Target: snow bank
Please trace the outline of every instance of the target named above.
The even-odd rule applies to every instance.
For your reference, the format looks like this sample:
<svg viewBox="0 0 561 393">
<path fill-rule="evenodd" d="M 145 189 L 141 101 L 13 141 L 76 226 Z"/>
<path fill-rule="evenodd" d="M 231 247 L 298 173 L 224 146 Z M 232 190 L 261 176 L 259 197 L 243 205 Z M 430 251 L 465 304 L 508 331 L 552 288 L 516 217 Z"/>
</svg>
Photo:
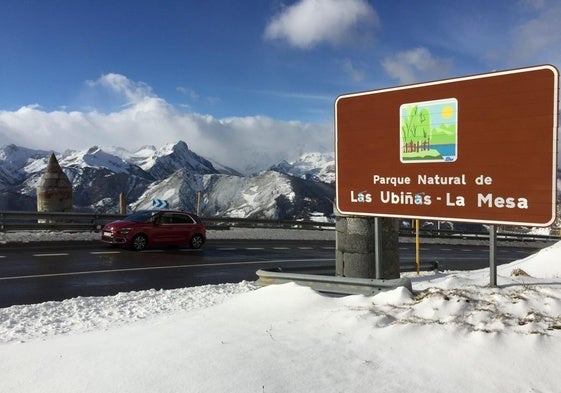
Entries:
<svg viewBox="0 0 561 393">
<path fill-rule="evenodd" d="M 134 292 L 110 297 L 72 299 L 64 301 L 0 309 L 0 373 L 2 391 L 33 392 L 237 392 L 443 392 L 559 392 L 559 360 L 561 356 L 561 242 L 530 257 L 499 267 L 498 287 L 489 287 L 489 269 L 465 272 L 411 274 L 414 292 L 400 288 L 370 296 L 329 297 L 292 283 L 259 288 L 248 282 L 174 290 Z"/>
</svg>

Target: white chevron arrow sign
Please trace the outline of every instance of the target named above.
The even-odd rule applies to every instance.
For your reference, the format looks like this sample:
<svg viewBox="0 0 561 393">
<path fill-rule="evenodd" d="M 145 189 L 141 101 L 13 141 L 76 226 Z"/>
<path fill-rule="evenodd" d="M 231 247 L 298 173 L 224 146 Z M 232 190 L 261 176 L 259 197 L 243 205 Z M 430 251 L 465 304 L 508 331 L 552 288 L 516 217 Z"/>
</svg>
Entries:
<svg viewBox="0 0 561 393">
<path fill-rule="evenodd" d="M 152 206 L 161 209 L 167 209 L 169 206 L 168 202 L 166 200 L 158 199 L 153 199 L 152 202 Z"/>
</svg>

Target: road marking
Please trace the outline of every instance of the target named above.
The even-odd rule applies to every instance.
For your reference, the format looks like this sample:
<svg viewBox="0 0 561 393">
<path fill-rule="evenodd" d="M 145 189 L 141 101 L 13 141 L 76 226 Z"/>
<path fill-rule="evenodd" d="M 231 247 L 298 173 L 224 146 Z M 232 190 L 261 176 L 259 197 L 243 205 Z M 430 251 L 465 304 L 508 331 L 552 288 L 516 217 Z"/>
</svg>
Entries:
<svg viewBox="0 0 561 393">
<path fill-rule="evenodd" d="M 154 266 L 150 267 L 145 267 L 122 269 L 114 269 L 74 272 L 58 273 L 34 275 L 17 276 L 7 277 L 0 277 L 0 281 L 16 280 L 20 279 L 41 278 L 72 276 L 76 276 L 92 274 L 99 274 L 114 273 L 136 271 L 161 270 L 172 269 L 186 269 L 193 268 L 216 267 L 221 267 L 245 265 L 265 265 L 282 263 L 301 262 L 324 262 L 335 261 L 335 258 L 312 258 L 310 259 L 285 259 L 265 261 L 245 261 L 225 263 L 209 263 L 193 265 Z"/>
<path fill-rule="evenodd" d="M 238 249 L 234 247 L 225 247 L 223 248 L 217 248 L 218 251 L 234 251 Z"/>
<path fill-rule="evenodd" d="M 90 252 L 90 254 L 95 255 L 115 254 L 119 254 L 122 252 L 121 251 L 114 251 L 106 251 Z M 143 253 L 161 253 L 165 251 L 166 250 L 144 250 Z M 203 250 L 201 249 L 180 249 L 180 251 L 185 252 L 198 252 Z"/>
<path fill-rule="evenodd" d="M 264 248 L 262 247 L 252 247 L 248 248 L 244 248 L 247 250 L 264 250 Z"/>
<path fill-rule="evenodd" d="M 298 249 L 303 250 L 310 250 L 314 248 L 312 247 L 298 247 Z"/>
<path fill-rule="evenodd" d="M 69 254 L 67 253 L 46 253 L 44 254 L 32 254 L 32 256 L 37 257 L 46 257 L 63 256 L 69 256 Z"/>
<path fill-rule="evenodd" d="M 290 250 L 290 248 L 288 247 L 273 247 L 274 250 Z"/>
</svg>

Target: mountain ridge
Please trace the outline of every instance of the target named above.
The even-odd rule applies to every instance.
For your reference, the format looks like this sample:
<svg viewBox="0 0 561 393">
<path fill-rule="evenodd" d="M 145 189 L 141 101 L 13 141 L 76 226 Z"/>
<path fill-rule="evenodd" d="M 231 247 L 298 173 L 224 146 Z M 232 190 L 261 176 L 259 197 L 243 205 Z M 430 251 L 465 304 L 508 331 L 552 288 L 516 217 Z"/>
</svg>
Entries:
<svg viewBox="0 0 561 393">
<path fill-rule="evenodd" d="M 193 211 L 199 210 L 203 216 L 227 216 L 245 218 L 291 219 L 307 219 L 323 215 L 327 220 L 333 213 L 334 185 L 328 181 L 335 176 L 329 174 L 329 157 L 312 153 L 293 163 L 284 162 L 278 171 L 273 167 L 249 176 L 242 176 L 239 171 L 214 163 L 190 150 L 183 140 L 158 147 L 144 146 L 132 152 L 120 147 L 103 147 L 95 146 L 81 150 L 67 150 L 56 154 L 61 166 L 73 185 L 73 203 L 75 211 L 94 211 L 102 213 L 116 213 L 118 209 L 119 193 L 125 193 L 129 211 L 151 208 L 153 199 L 166 199 L 171 208 Z M 14 145 L 0 146 L 0 210 L 36 210 L 36 187 L 44 171 L 51 151 L 30 149 Z"/>
</svg>

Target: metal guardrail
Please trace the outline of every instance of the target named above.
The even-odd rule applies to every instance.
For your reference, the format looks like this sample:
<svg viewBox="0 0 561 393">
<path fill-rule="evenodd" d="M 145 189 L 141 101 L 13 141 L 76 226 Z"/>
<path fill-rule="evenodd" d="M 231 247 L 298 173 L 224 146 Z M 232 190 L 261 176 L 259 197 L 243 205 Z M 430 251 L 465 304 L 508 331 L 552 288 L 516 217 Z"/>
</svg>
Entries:
<svg viewBox="0 0 561 393">
<path fill-rule="evenodd" d="M 64 230 L 87 231 L 99 231 L 106 223 L 123 218 L 126 215 L 91 213 L 69 212 L 4 211 L 0 211 L 0 232 L 30 230 Z M 221 229 L 226 230 L 237 227 L 244 228 L 278 228 L 326 230 L 332 230 L 336 227 L 334 223 L 294 220 L 278 220 L 250 219 L 223 217 L 200 217 L 208 229 Z M 485 232 L 479 232 L 457 231 L 441 229 L 422 229 L 421 234 L 422 238 L 469 239 L 475 239 L 484 240 L 489 238 L 489 234 Z M 539 241 L 552 242 L 561 240 L 561 236 L 540 235 L 524 233 L 498 232 L 497 239 L 505 241 Z M 407 237 L 415 237 L 415 231 L 409 228 L 400 228 L 400 236 Z"/>
<path fill-rule="evenodd" d="M 98 231 L 107 223 L 124 218 L 127 215 L 71 212 L 44 212 L 0 211 L 0 232 L 30 230 L 59 230 Z M 208 229 L 229 229 L 233 227 L 268 228 L 320 229 L 334 229 L 335 223 L 329 223 L 309 221 L 285 220 L 245 219 L 240 218 L 218 217 L 200 217 Z"/>
<path fill-rule="evenodd" d="M 0 211 L 0 232 L 28 230 L 63 230 L 94 231 L 98 230 L 106 223 L 123 217 L 118 215 L 104 215 L 93 213 L 57 212 L 34 212 L 12 211 Z"/>
<path fill-rule="evenodd" d="M 469 240 L 489 240 L 489 233 L 484 231 L 460 231 L 440 229 L 423 229 L 421 232 L 421 237 L 426 238 L 454 239 Z M 548 242 L 561 240 L 561 236 L 551 235 L 544 235 L 528 233 L 519 233 L 511 231 L 497 232 L 497 239 L 504 241 L 543 241 Z M 415 230 L 407 228 L 403 229 L 400 229 L 400 236 L 407 237 L 415 237 Z"/>
<path fill-rule="evenodd" d="M 271 269 L 261 269 L 257 271 L 258 278 L 257 284 L 261 286 L 294 282 L 300 285 L 307 286 L 315 290 L 322 292 L 338 294 L 355 294 L 372 295 L 385 290 L 393 289 L 399 287 L 404 287 L 412 292 L 412 286 L 410 278 L 388 279 L 372 279 L 331 276 L 311 274 L 306 274 L 294 272 L 287 272 Z"/>
</svg>

